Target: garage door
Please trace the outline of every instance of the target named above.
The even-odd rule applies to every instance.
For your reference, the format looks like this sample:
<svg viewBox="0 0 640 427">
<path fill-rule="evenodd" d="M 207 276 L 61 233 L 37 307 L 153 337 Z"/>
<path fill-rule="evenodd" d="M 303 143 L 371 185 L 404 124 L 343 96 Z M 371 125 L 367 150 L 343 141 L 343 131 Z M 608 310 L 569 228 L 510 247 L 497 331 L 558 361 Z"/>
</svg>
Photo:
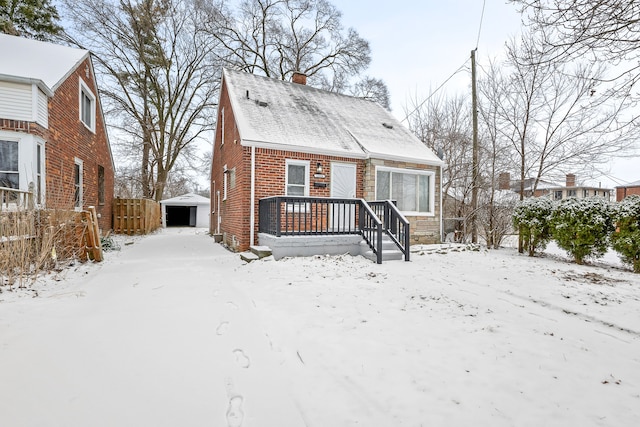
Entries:
<svg viewBox="0 0 640 427">
<path fill-rule="evenodd" d="M 196 225 L 197 206 L 166 206 L 166 223 L 167 227 L 187 227 L 185 226 L 195 227 Z"/>
</svg>

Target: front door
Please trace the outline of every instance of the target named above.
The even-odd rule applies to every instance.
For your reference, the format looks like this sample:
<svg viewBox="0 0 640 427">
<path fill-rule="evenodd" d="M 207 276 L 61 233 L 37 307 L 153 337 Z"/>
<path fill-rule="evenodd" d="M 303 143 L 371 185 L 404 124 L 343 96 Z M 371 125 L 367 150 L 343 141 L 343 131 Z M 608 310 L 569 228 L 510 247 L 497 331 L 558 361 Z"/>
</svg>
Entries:
<svg viewBox="0 0 640 427">
<path fill-rule="evenodd" d="M 356 164 L 345 163 L 331 162 L 331 198 L 340 198 L 351 199 L 356 197 Z M 335 230 L 355 230 L 355 205 L 353 204 L 347 206 L 343 204 L 337 204 L 332 207 L 330 218 L 330 227 Z"/>
</svg>

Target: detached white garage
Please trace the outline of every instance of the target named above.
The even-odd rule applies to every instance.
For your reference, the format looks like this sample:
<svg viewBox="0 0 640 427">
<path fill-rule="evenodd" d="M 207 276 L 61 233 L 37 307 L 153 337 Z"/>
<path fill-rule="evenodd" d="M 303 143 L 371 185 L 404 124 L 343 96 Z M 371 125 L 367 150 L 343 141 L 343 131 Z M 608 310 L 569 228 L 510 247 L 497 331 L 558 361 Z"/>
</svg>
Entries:
<svg viewBox="0 0 640 427">
<path fill-rule="evenodd" d="M 191 227 L 208 228 L 210 215 L 210 199 L 193 193 L 189 193 L 184 195 L 164 200 L 161 201 L 162 221 L 163 227 Z"/>
</svg>

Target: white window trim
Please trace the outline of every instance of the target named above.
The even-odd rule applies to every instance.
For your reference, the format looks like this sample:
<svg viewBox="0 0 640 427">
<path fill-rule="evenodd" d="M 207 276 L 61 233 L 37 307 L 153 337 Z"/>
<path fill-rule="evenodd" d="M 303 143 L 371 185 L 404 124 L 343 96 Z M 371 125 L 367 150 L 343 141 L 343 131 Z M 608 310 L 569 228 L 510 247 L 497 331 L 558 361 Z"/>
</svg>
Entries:
<svg viewBox="0 0 640 427">
<path fill-rule="evenodd" d="M 84 173 L 83 168 L 83 161 L 78 158 L 74 158 L 74 211 L 82 211 L 83 209 L 84 192 L 83 189 L 83 177 Z M 79 171 L 80 169 L 79 178 L 79 206 L 76 206 L 75 193 L 75 165 L 79 165 Z"/>
<path fill-rule="evenodd" d="M 79 117 L 80 122 L 88 129 L 95 134 L 96 124 L 96 97 L 93 93 L 89 87 L 83 80 L 84 79 L 79 78 Z M 91 102 L 91 124 L 89 125 L 85 123 L 83 119 L 82 110 L 83 94 L 90 98 Z"/>
<path fill-rule="evenodd" d="M 226 108 L 222 107 L 221 112 L 221 146 L 224 145 L 225 141 L 225 109 Z"/>
<path fill-rule="evenodd" d="M 227 200 L 228 190 L 228 170 L 227 165 L 226 163 L 223 167 L 223 199 L 221 200 L 225 201 Z"/>
<path fill-rule="evenodd" d="M 305 166 L 305 177 L 304 192 L 304 196 L 309 196 L 310 190 L 310 179 L 309 175 L 310 167 L 310 161 L 306 160 L 300 160 L 286 159 L 285 164 L 285 183 L 284 194 L 287 195 L 288 177 L 288 169 L 289 165 L 301 166 Z"/>
<path fill-rule="evenodd" d="M 436 175 L 435 171 L 430 171 L 411 169 L 407 169 L 384 166 L 376 166 L 375 171 L 375 185 L 374 194 L 377 195 L 377 187 L 378 183 L 377 176 L 378 171 L 387 171 L 393 173 L 393 172 L 406 174 L 423 175 L 429 176 L 429 212 L 409 211 L 400 211 L 406 216 L 420 216 L 431 217 L 435 216 L 435 196 L 436 198 L 435 183 Z M 392 189 L 392 183 L 390 183 L 391 187 Z"/>
<path fill-rule="evenodd" d="M 284 195 L 289 196 L 287 193 L 288 181 L 288 169 L 289 165 L 301 166 L 305 166 L 305 177 L 304 192 L 304 196 L 309 196 L 310 192 L 310 161 L 306 160 L 285 159 L 285 182 Z M 289 205 L 287 211 L 292 212 L 298 212 L 303 210 L 303 206 L 305 206 L 305 210 L 309 210 L 309 203 L 304 204 L 300 203 L 301 204 Z"/>
</svg>

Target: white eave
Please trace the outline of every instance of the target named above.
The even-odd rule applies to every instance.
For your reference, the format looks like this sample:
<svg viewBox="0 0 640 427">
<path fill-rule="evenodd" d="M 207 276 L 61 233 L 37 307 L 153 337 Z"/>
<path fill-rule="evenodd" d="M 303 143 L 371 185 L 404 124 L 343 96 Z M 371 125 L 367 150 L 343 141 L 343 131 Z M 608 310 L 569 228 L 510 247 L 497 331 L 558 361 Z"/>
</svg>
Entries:
<svg viewBox="0 0 640 427">
<path fill-rule="evenodd" d="M 54 93 L 52 89 L 47 86 L 43 81 L 38 79 L 19 76 L 8 75 L 4 74 L 0 74 L 0 81 L 6 81 L 8 82 L 35 85 L 48 97 L 52 97 Z"/>
</svg>

